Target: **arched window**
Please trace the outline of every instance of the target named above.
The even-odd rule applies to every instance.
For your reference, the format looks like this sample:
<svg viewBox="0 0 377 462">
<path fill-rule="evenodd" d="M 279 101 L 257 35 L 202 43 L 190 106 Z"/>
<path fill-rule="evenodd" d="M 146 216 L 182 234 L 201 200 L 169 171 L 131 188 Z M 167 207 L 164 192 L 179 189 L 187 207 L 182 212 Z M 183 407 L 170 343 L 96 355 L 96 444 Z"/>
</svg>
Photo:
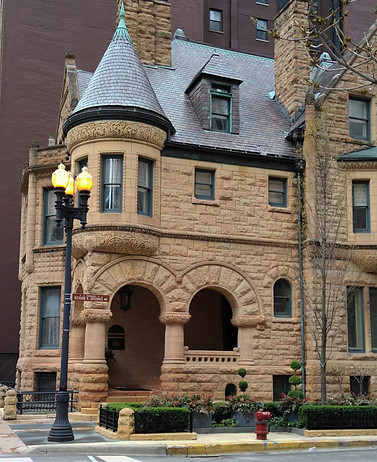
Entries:
<svg viewBox="0 0 377 462">
<path fill-rule="evenodd" d="M 117 325 L 113 325 L 115 326 L 110 327 L 108 331 L 108 349 L 111 350 L 124 350 L 125 348 L 125 334 L 124 330 L 121 326 Z"/>
<path fill-rule="evenodd" d="M 292 317 L 292 312 L 291 305 L 292 307 L 291 298 L 291 287 L 288 281 L 284 279 L 280 279 L 275 282 L 274 289 L 274 317 Z"/>
<path fill-rule="evenodd" d="M 236 396 L 237 392 L 237 388 L 236 385 L 230 383 L 230 384 L 227 385 L 225 389 L 225 399 L 231 396 Z"/>
</svg>

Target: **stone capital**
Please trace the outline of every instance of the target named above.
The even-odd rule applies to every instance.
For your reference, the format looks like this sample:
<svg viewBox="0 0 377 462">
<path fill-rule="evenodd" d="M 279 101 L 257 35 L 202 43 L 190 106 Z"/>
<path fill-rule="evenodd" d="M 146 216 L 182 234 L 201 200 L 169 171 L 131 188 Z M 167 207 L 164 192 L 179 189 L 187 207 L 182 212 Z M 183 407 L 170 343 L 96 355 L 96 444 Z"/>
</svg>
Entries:
<svg viewBox="0 0 377 462">
<path fill-rule="evenodd" d="M 110 310 L 98 309 L 84 309 L 81 315 L 85 322 L 88 323 L 104 322 L 104 323 L 110 320 L 112 316 L 112 312 Z"/>
<path fill-rule="evenodd" d="M 187 313 L 181 313 L 169 312 L 171 313 L 167 313 L 160 315 L 159 319 L 161 323 L 165 324 L 166 325 L 171 325 L 178 324 L 183 325 L 187 323 L 191 319 L 191 315 Z"/>
<path fill-rule="evenodd" d="M 256 316 L 242 315 L 231 319 L 231 323 L 236 327 L 240 328 L 241 327 L 256 327 L 254 326 L 265 324 L 266 321 L 264 316 Z"/>
</svg>

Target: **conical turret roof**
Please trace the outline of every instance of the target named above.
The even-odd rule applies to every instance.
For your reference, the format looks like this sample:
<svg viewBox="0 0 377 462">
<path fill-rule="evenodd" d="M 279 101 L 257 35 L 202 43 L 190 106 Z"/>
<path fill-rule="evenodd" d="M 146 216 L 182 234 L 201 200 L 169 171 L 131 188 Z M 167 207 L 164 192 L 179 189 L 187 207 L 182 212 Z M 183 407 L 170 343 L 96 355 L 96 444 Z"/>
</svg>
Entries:
<svg viewBox="0 0 377 462">
<path fill-rule="evenodd" d="M 167 130 L 174 131 L 160 104 L 142 65 L 135 51 L 124 20 L 124 8 L 122 3 L 119 24 L 115 33 L 83 96 L 72 113 L 63 126 L 63 130 L 65 134 L 75 126 L 89 121 L 114 119 L 119 120 L 134 120 L 143 121 Z"/>
</svg>

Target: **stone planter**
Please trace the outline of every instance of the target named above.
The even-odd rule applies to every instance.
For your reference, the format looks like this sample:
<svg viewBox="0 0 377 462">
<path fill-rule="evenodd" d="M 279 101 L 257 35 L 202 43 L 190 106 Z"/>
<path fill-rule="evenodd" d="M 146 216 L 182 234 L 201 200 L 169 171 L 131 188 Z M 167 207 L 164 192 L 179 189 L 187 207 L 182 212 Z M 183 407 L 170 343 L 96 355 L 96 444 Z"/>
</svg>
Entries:
<svg viewBox="0 0 377 462">
<path fill-rule="evenodd" d="M 294 411 L 292 411 L 290 412 L 285 415 L 286 419 L 290 422 L 298 421 L 299 418 L 298 413 L 298 409 Z"/>
<path fill-rule="evenodd" d="M 246 411 L 237 411 L 231 413 L 231 418 L 235 420 L 237 424 L 237 427 L 254 427 L 256 426 L 255 419 L 255 414 L 254 412 Z"/>
<path fill-rule="evenodd" d="M 212 415 L 210 412 L 209 414 L 197 412 L 194 411 L 192 414 L 192 425 L 194 430 L 197 428 L 211 428 L 212 424 Z"/>
</svg>

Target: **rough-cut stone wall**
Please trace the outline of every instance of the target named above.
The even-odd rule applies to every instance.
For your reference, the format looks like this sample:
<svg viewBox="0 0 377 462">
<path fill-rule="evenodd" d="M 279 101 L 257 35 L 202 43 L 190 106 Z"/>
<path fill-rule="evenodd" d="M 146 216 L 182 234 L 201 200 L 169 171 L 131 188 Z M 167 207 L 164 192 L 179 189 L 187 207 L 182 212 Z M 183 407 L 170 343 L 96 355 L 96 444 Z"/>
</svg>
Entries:
<svg viewBox="0 0 377 462">
<path fill-rule="evenodd" d="M 275 89 L 277 98 L 282 104 L 290 116 L 292 117 L 297 109 L 304 104 L 308 78 L 309 74 L 309 58 L 306 52 L 305 47 L 300 41 L 292 40 L 302 36 L 301 34 L 300 27 L 306 30 L 308 26 L 308 0 L 292 0 L 279 12 L 275 19 L 275 28 L 281 38 L 275 40 L 275 47 L 274 51 L 275 63 Z"/>
<path fill-rule="evenodd" d="M 170 12 L 170 3 L 165 1 L 153 0 L 140 0 L 134 1 L 128 0 L 124 2 L 125 4 L 125 22 L 141 63 L 152 65 L 156 64 L 169 66 L 171 61 L 171 35 Z M 121 0 L 118 1 L 118 13 L 117 18 L 119 18 L 119 13 Z"/>
</svg>

